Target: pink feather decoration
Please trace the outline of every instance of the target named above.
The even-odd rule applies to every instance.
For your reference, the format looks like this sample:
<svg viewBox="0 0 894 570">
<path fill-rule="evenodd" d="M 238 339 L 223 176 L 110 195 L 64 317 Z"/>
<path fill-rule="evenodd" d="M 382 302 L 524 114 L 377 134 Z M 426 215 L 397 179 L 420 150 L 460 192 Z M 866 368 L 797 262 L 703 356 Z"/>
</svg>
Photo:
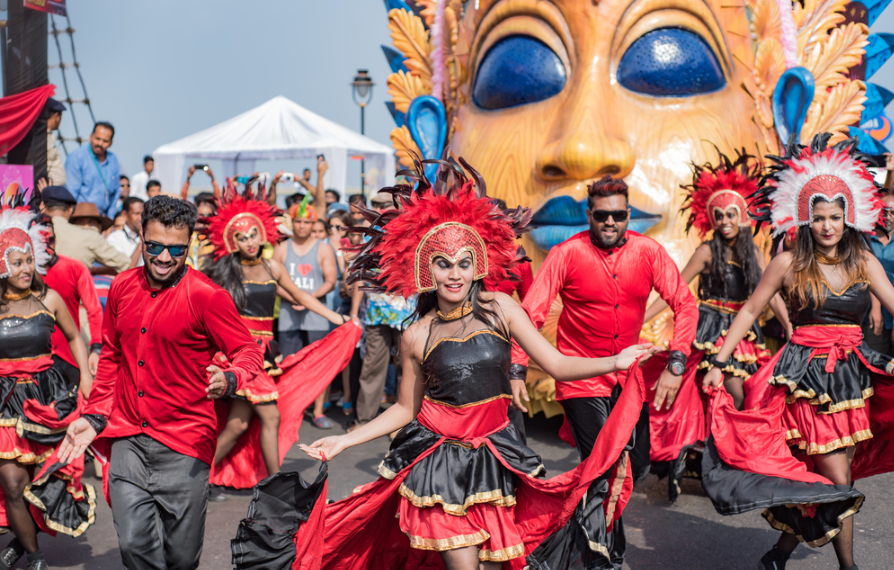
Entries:
<svg viewBox="0 0 894 570">
<path fill-rule="evenodd" d="M 432 74 L 433 94 L 439 101 L 443 101 L 443 94 L 444 90 L 446 66 L 444 56 L 444 45 L 443 36 L 446 4 L 447 0 L 437 0 L 434 20 L 431 34 L 432 42 Z"/>
<path fill-rule="evenodd" d="M 781 34 L 780 41 L 782 45 L 787 70 L 799 65 L 797 53 L 797 32 L 792 14 L 792 5 L 790 0 L 777 0 L 778 9 L 780 16 L 780 22 Z"/>
</svg>

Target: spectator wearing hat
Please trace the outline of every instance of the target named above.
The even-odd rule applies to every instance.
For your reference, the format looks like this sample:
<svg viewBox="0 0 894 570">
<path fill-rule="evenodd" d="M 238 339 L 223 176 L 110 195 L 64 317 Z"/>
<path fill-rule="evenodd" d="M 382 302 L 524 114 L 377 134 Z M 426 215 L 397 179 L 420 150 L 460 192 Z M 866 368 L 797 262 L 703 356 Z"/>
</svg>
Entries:
<svg viewBox="0 0 894 570">
<path fill-rule="evenodd" d="M 65 106 L 60 102 L 52 98 L 48 98 L 43 111 L 47 114 L 47 171 L 50 184 L 64 186 L 66 182 L 65 166 L 57 147 L 57 141 L 54 132 L 58 129 L 62 119 L 62 112 L 66 110 Z"/>
<path fill-rule="evenodd" d="M 42 211 L 52 218 L 56 240 L 56 252 L 60 255 L 78 260 L 92 270 L 94 263 L 100 263 L 118 273 L 131 267 L 131 259 L 111 246 L 99 233 L 104 223 L 111 226 L 111 220 L 101 214 L 95 204 L 88 202 L 77 204 L 75 198 L 64 186 L 50 186 L 41 191 Z"/>
<path fill-rule="evenodd" d="M 112 144 L 115 129 L 109 122 L 97 122 L 87 144 L 82 146 L 70 153 L 65 163 L 66 179 L 66 187 L 78 202 L 87 202 L 95 204 L 100 212 L 111 219 L 115 216 L 120 193 L 120 168 L 117 157 L 108 149 Z"/>
<path fill-rule="evenodd" d="M 147 191 L 147 185 L 154 170 L 154 158 L 147 154 L 143 159 L 143 170 L 131 177 L 131 191 L 130 195 L 136 197 L 143 199 L 145 201 L 149 199 Z"/>
</svg>

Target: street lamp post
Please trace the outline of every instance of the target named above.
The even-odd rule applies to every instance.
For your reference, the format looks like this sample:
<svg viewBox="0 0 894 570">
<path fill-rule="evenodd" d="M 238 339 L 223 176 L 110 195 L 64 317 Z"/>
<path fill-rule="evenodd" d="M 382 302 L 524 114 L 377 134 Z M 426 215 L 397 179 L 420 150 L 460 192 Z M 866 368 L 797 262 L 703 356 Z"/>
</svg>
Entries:
<svg viewBox="0 0 894 570">
<path fill-rule="evenodd" d="M 352 83 L 352 94 L 354 102 L 360 107 L 361 134 L 365 136 L 365 108 L 372 98 L 372 89 L 374 85 L 372 78 L 368 75 L 368 70 L 359 69 Z M 361 195 L 365 195 L 365 161 L 361 159 Z"/>
</svg>

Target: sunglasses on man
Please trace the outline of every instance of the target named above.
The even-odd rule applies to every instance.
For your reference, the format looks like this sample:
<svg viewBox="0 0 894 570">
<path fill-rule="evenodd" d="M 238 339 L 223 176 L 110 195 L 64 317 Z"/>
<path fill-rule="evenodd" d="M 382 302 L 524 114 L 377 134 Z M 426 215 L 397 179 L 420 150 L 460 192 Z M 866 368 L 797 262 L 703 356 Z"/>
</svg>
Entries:
<svg viewBox="0 0 894 570">
<path fill-rule="evenodd" d="M 591 214 L 595 222 L 599 223 L 603 223 L 607 221 L 610 216 L 615 222 L 623 222 L 627 220 L 628 214 L 628 210 L 592 210 Z"/>
<path fill-rule="evenodd" d="M 185 256 L 189 246 L 188 244 L 166 245 L 152 241 L 145 241 L 146 250 L 148 254 L 154 257 L 161 255 L 166 248 L 171 256 L 171 257 L 178 258 Z"/>
</svg>

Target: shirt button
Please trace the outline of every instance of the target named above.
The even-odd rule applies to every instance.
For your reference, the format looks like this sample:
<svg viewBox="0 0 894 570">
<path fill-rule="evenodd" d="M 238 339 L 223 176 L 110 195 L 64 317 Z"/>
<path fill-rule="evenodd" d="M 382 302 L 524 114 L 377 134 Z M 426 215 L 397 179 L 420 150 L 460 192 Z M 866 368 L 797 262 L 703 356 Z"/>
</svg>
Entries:
<svg viewBox="0 0 894 570">
<path fill-rule="evenodd" d="M 615 309 L 618 309 L 619 308 L 619 304 L 616 304 L 615 307 Z"/>
<path fill-rule="evenodd" d="M 144 361 L 143 360 L 139 360 L 141 361 L 138 361 L 138 365 L 141 367 L 145 366 L 144 365 Z"/>
<path fill-rule="evenodd" d="M 152 298 L 156 298 L 157 296 L 157 292 L 152 292 L 151 295 Z"/>
<path fill-rule="evenodd" d="M 142 427 L 148 427 L 148 421 L 145 421 L 145 419 L 142 423 Z"/>
<path fill-rule="evenodd" d="M 617 275 L 615 274 L 612 275 L 613 279 L 616 279 L 617 277 Z"/>
<path fill-rule="evenodd" d="M 141 328 L 141 333 L 146 333 L 147 329 L 144 327 Z"/>
<path fill-rule="evenodd" d="M 614 339 L 617 339 L 618 337 L 617 333 L 615 336 L 614 334 Z"/>
<path fill-rule="evenodd" d="M 138 392 L 138 396 L 141 397 L 145 396 L 144 395 L 144 390 L 143 392 L 142 390 Z"/>
</svg>

